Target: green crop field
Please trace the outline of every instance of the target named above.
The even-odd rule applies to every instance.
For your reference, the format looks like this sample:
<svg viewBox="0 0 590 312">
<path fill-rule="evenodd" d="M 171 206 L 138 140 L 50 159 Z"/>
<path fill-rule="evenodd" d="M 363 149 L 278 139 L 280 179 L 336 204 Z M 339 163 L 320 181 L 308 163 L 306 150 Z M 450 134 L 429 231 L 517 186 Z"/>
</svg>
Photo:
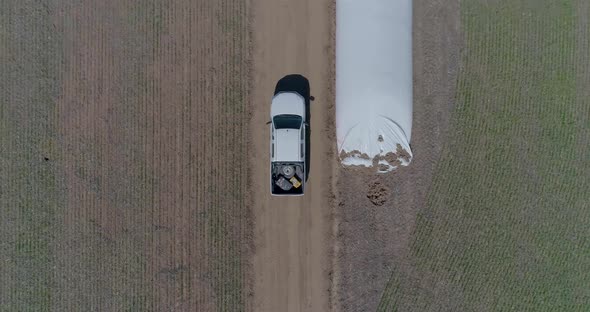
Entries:
<svg viewBox="0 0 590 312">
<path fill-rule="evenodd" d="M 394 270 L 381 299 L 379 311 L 590 311 L 590 98 L 587 90 L 590 85 L 589 23 L 590 6 L 582 0 L 509 0 L 493 1 L 465 0 L 460 3 L 464 43 L 461 59 L 456 103 L 448 141 L 437 167 L 425 209 L 419 212 L 412 245 L 413 272 Z"/>
</svg>

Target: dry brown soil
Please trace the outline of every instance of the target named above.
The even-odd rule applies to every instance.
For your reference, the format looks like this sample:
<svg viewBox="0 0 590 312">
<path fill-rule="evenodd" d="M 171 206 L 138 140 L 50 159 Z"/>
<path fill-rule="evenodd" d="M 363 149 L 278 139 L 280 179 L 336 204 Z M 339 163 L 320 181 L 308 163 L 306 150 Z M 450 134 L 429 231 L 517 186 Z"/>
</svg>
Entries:
<svg viewBox="0 0 590 312">
<path fill-rule="evenodd" d="M 64 173 L 66 192 L 63 239 L 70 244 L 60 246 L 59 261 L 67 281 L 62 284 L 72 308 L 94 300 L 98 309 L 112 310 L 124 308 L 128 302 L 117 299 L 117 293 L 129 293 L 130 300 L 139 302 L 137 307 L 164 311 L 183 310 L 242 309 L 244 299 L 241 293 L 244 283 L 240 250 L 246 247 L 247 212 L 244 208 L 245 167 L 235 165 L 245 149 L 246 120 L 243 116 L 243 94 L 247 88 L 240 78 L 246 73 L 241 57 L 248 58 L 245 24 L 240 26 L 240 17 L 245 17 L 244 7 L 231 2 L 184 1 L 143 3 L 132 1 L 83 1 L 74 5 L 63 5 L 56 18 L 63 25 L 66 66 L 58 113 L 64 156 Z M 97 257 L 101 263 L 85 262 L 84 249 L 71 248 L 79 244 L 90 245 L 89 257 Z M 135 276 L 122 275 L 133 282 L 119 279 L 118 272 L 135 272 Z M 81 273 L 68 267 L 80 267 Z"/>
<path fill-rule="evenodd" d="M 254 291 L 254 311 L 329 311 L 329 271 L 331 263 L 329 256 L 331 248 L 329 242 L 331 227 L 331 183 L 333 131 L 333 97 L 330 91 L 332 86 L 332 2 L 328 0 L 281 1 L 269 0 L 254 0 L 252 4 L 253 22 L 253 66 L 254 82 L 252 98 L 252 119 L 251 124 L 252 136 L 251 159 L 253 178 L 251 188 L 253 195 L 253 211 L 255 218 L 255 255 L 253 259 Z M 270 103 L 276 82 L 286 74 L 300 74 L 309 79 L 315 101 L 311 102 L 311 170 L 304 197 L 270 197 L 269 156 L 269 128 L 265 124 L 270 114 Z"/>
<path fill-rule="evenodd" d="M 337 226 L 335 292 L 336 308 L 342 311 L 376 311 L 381 295 L 394 267 L 398 270 L 413 270 L 406 260 L 409 250 L 408 245 L 414 226 L 416 214 L 423 208 L 435 166 L 446 140 L 446 134 L 453 105 L 459 53 L 459 10 L 458 1 L 437 1 L 415 0 L 413 12 L 414 28 L 413 32 L 414 98 L 413 127 L 411 145 L 414 157 L 411 164 L 389 174 L 369 174 L 365 171 L 340 169 L 338 173 L 337 192 L 338 205 L 337 214 Z M 377 190 L 370 188 L 376 186 Z"/>
<path fill-rule="evenodd" d="M 0 145 L 11 147 L 1 149 L 0 201 L 3 211 L 0 235 L 0 284 L 0 310 L 15 311 L 242 311 L 246 309 L 247 265 L 251 228 L 246 198 L 247 115 L 249 47 L 245 1 L 195 1 L 125 0 L 39 1 L 0 1 Z"/>
</svg>

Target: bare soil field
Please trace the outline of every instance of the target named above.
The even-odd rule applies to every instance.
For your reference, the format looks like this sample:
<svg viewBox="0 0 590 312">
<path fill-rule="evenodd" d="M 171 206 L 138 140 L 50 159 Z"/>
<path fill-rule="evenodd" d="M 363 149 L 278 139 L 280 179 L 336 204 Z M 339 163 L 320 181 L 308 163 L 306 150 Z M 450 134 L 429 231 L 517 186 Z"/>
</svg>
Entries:
<svg viewBox="0 0 590 312">
<path fill-rule="evenodd" d="M 332 78 L 333 66 L 332 50 L 333 4 L 331 0 L 278 1 L 270 0 L 254 0 L 252 4 L 253 56 L 253 80 L 251 132 L 252 136 L 251 149 L 253 209 L 255 228 L 255 250 L 252 271 L 254 277 L 253 300 L 253 311 L 326 311 L 330 309 L 329 295 L 331 262 L 330 257 L 332 173 L 334 140 Z M 311 116 L 310 173 L 304 197 L 270 197 L 269 159 L 270 139 L 269 126 L 264 124 L 270 119 L 270 104 L 275 85 L 279 79 L 288 74 L 301 74 L 309 80 L 315 101 L 311 102 Z"/>
<path fill-rule="evenodd" d="M 249 96 L 249 41 L 247 9 L 243 1 L 57 1 L 0 1 L 0 200 L 2 215 L 0 222 L 0 310 L 5 311 L 151 311 L 245 311 L 249 285 L 248 268 L 252 234 L 247 194 L 247 109 Z"/>
</svg>

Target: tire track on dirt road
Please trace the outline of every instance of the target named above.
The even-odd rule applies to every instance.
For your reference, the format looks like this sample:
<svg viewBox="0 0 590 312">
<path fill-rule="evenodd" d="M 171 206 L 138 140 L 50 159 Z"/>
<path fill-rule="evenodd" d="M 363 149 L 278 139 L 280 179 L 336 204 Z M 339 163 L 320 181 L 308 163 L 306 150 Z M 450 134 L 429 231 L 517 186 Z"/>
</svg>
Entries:
<svg viewBox="0 0 590 312">
<path fill-rule="evenodd" d="M 253 259 L 254 287 L 254 311 L 329 311 L 329 291 L 330 249 L 328 243 L 331 226 L 330 213 L 332 155 L 331 120 L 333 97 L 329 91 L 332 85 L 332 0 L 283 1 L 263 0 L 253 0 L 252 5 L 253 21 L 252 25 L 254 45 L 253 64 L 253 88 L 251 130 L 253 147 L 251 155 L 253 200 L 256 252 Z M 286 74 L 301 74 L 310 80 L 311 93 L 316 99 L 311 104 L 311 168 L 305 196 L 301 197 L 271 197 L 269 189 L 269 129 L 265 124 L 270 114 L 270 102 L 276 82 Z"/>
</svg>

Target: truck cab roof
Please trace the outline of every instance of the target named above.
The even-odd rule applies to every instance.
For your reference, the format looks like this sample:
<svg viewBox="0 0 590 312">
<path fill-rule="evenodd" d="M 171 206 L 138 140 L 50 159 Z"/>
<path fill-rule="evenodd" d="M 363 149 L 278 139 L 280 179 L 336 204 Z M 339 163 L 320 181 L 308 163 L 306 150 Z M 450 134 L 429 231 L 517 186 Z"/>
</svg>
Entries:
<svg viewBox="0 0 590 312">
<path fill-rule="evenodd" d="M 274 150 L 272 154 L 272 161 L 287 162 L 300 162 L 304 160 L 304 156 L 301 136 L 302 138 L 303 129 L 291 129 L 286 128 L 282 129 L 273 129 L 273 140 Z"/>
</svg>

